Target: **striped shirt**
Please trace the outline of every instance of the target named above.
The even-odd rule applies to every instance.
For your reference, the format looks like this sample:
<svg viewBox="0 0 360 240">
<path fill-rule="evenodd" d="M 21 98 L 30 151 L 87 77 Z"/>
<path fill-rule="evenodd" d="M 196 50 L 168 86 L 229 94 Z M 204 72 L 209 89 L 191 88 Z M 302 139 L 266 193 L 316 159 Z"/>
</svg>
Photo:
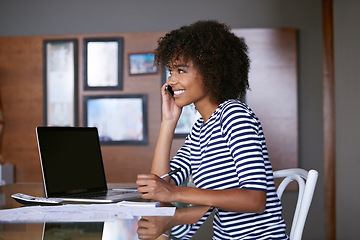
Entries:
<svg viewBox="0 0 360 240">
<path fill-rule="evenodd" d="M 219 190 L 241 188 L 255 190 L 266 191 L 266 210 L 262 214 L 229 212 L 216 208 L 212 208 L 208 211 L 215 211 L 215 215 L 213 223 L 214 232 L 213 239 L 287 239 L 285 232 L 285 223 L 282 217 L 282 207 L 276 193 L 273 177 L 272 167 L 268 157 L 268 153 L 262 127 L 258 118 L 247 105 L 236 100 L 228 100 L 219 105 L 219 106 L 206 123 L 201 117 L 194 125 L 184 144 L 170 163 L 171 169 L 181 167 L 181 172 L 172 176 L 175 183 L 179 185 L 192 175 L 196 188 Z M 209 214 L 209 212 L 198 222 L 188 229 L 187 233 L 190 237 L 200 226 Z"/>
</svg>

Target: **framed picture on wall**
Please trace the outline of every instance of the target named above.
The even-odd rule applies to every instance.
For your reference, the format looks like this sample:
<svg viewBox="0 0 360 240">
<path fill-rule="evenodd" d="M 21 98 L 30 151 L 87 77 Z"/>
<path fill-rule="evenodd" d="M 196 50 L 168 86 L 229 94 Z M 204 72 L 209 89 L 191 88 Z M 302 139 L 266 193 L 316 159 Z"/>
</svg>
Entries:
<svg viewBox="0 0 360 240">
<path fill-rule="evenodd" d="M 157 73 L 157 68 L 154 64 L 154 53 L 136 53 L 132 54 L 129 54 L 129 71 L 130 75 L 148 74 L 152 74 Z"/>
<path fill-rule="evenodd" d="M 196 110 L 195 106 L 193 103 L 184 107 L 183 108 L 179 120 L 175 129 L 174 136 L 176 138 L 184 138 L 189 134 L 194 123 L 201 117 L 200 113 Z M 166 69 L 164 73 L 162 75 L 162 84 L 166 84 L 165 83 L 170 76 L 170 72 Z"/>
<path fill-rule="evenodd" d="M 123 44 L 123 38 L 119 37 L 114 38 L 86 38 L 83 40 L 84 46 L 84 90 L 110 90 L 114 89 L 117 90 L 121 90 L 122 86 Z"/>
<path fill-rule="evenodd" d="M 147 95 L 139 94 L 134 94 L 130 95 L 113 95 L 91 96 L 84 96 L 84 126 L 97 127 L 99 132 L 100 141 L 102 145 L 140 145 L 147 144 L 148 140 L 147 131 Z"/>
<path fill-rule="evenodd" d="M 78 41 L 75 39 L 57 39 L 53 40 L 43 40 L 43 47 L 44 91 L 44 126 L 77 126 L 78 119 L 77 118 L 78 107 L 77 97 L 78 81 L 77 77 L 78 73 L 77 59 L 78 53 Z"/>
</svg>

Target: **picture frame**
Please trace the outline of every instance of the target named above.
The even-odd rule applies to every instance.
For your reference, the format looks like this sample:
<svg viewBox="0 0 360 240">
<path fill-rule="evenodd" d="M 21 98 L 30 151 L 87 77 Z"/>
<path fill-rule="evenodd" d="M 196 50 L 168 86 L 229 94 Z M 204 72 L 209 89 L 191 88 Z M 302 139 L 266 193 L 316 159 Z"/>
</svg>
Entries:
<svg viewBox="0 0 360 240">
<path fill-rule="evenodd" d="M 84 122 L 84 126 L 93 127 L 98 127 L 100 142 L 103 145 L 144 145 L 148 143 L 147 109 L 147 95 L 143 94 L 125 94 L 123 95 L 108 95 L 88 96 L 84 96 L 84 113 L 83 118 Z"/>
<path fill-rule="evenodd" d="M 195 106 L 193 103 L 191 104 L 183 107 L 179 120 L 175 129 L 174 136 L 174 138 L 185 138 L 190 132 L 194 123 L 201 117 L 200 113 L 196 110 Z M 161 79 L 162 79 L 162 84 L 165 84 L 167 80 L 170 76 L 170 72 L 166 68 L 165 71 L 163 71 Z"/>
<path fill-rule="evenodd" d="M 84 38 L 83 41 L 84 77 L 84 90 L 122 90 L 123 60 L 123 37 L 110 37 L 108 38 Z"/>
<path fill-rule="evenodd" d="M 78 87 L 78 39 L 45 39 L 43 42 L 43 76 L 44 86 L 43 90 L 44 102 L 44 126 L 78 126 L 78 103 L 77 99 Z"/>
<path fill-rule="evenodd" d="M 130 75 L 154 74 L 156 74 L 158 71 L 156 66 L 154 66 L 154 57 L 155 57 L 154 53 L 133 53 L 129 54 L 129 71 Z"/>
</svg>

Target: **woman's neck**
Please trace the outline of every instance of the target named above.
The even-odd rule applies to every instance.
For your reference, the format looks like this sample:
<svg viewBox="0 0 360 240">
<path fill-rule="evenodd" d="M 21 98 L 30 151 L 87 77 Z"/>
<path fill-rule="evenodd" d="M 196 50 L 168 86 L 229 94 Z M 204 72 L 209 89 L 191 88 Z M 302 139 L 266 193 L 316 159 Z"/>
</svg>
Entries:
<svg viewBox="0 0 360 240">
<path fill-rule="evenodd" d="M 208 120 L 218 107 L 220 105 L 216 103 L 214 103 L 210 101 L 204 102 L 204 101 L 200 103 L 194 103 L 196 108 L 202 117 L 205 123 L 206 122 L 208 121 Z"/>
</svg>

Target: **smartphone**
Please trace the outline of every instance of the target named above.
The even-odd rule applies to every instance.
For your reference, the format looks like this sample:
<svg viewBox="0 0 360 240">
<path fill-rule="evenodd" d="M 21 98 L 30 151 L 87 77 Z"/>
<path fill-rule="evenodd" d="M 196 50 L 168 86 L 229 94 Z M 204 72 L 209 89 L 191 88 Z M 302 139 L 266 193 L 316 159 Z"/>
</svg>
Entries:
<svg viewBox="0 0 360 240">
<path fill-rule="evenodd" d="M 174 96 L 174 91 L 173 91 L 171 86 L 169 84 L 166 88 L 167 91 L 169 92 L 171 96 Z"/>
</svg>

